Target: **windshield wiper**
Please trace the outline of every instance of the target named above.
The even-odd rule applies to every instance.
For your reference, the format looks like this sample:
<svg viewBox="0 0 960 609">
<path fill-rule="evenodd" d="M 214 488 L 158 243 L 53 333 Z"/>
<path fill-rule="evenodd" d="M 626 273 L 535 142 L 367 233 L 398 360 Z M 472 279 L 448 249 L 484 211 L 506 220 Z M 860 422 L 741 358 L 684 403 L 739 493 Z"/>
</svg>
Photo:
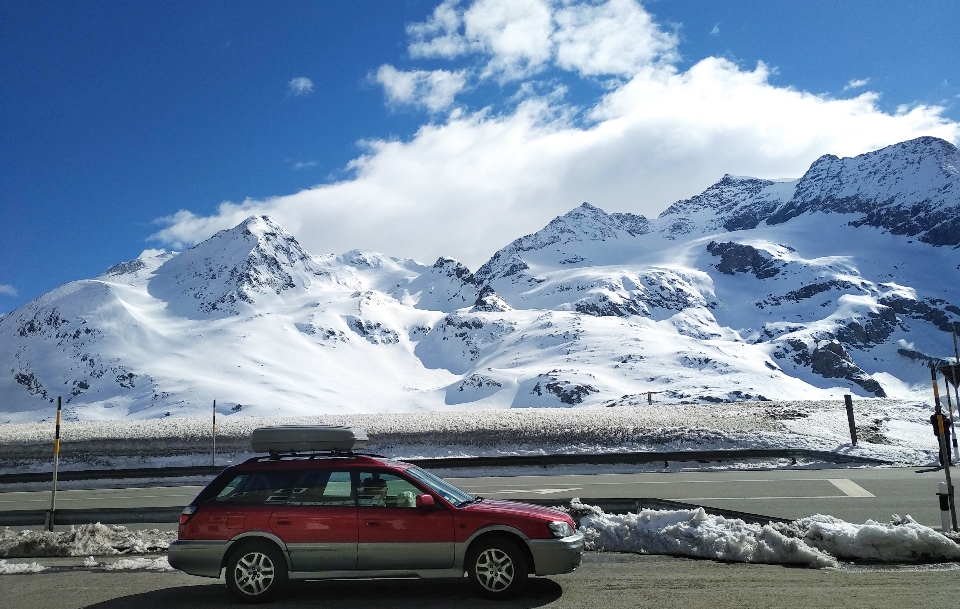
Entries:
<svg viewBox="0 0 960 609">
<path fill-rule="evenodd" d="M 461 502 L 457 504 L 457 507 L 465 507 L 472 504 L 481 502 L 484 498 L 480 496 L 471 496 L 471 498 L 467 500 Z"/>
</svg>

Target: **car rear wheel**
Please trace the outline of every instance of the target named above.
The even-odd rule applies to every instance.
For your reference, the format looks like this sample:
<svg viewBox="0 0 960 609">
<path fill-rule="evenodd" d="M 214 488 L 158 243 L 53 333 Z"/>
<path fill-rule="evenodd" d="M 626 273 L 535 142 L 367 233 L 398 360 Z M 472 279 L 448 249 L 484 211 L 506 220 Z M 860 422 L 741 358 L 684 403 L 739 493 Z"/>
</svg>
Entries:
<svg viewBox="0 0 960 609">
<path fill-rule="evenodd" d="M 287 567 L 283 556 L 276 546 L 268 542 L 246 542 L 231 554 L 226 565 L 226 580 L 227 588 L 235 598 L 244 603 L 259 603 L 264 602 L 275 596 L 287 581 Z"/>
<path fill-rule="evenodd" d="M 471 550 L 467 560 L 468 578 L 481 595 L 494 599 L 504 599 L 512 597 L 521 591 L 526 584 L 528 575 L 528 568 L 525 555 L 516 543 L 505 538 L 494 538 L 481 542 Z"/>
</svg>

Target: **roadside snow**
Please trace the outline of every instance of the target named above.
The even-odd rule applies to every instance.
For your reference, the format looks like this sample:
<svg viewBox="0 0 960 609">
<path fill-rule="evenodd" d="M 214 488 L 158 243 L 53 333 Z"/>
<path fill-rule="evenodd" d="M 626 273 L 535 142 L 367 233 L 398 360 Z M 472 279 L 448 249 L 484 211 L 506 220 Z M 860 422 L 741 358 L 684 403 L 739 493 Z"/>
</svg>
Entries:
<svg viewBox="0 0 960 609">
<path fill-rule="evenodd" d="M 574 498 L 566 509 L 579 520 L 579 529 L 585 536 L 585 550 L 682 556 L 735 562 L 800 565 L 818 568 L 837 568 L 842 561 L 907 562 L 928 561 L 960 561 L 960 545 L 943 535 L 906 517 L 895 516 L 888 525 L 870 521 L 857 525 L 824 515 L 815 515 L 788 523 L 748 524 L 741 520 L 707 514 L 702 508 L 691 510 L 646 510 L 629 514 L 609 514 Z M 7 528 L 0 532 L 0 557 L 32 557 L 85 556 L 83 567 L 110 570 L 172 571 L 165 555 L 151 558 L 141 556 L 101 562 L 93 556 L 162 553 L 176 537 L 176 533 L 156 530 L 130 531 L 121 526 L 108 527 L 97 523 L 73 528 L 61 533 L 30 531 L 15 532 Z M 10 563 L 0 559 L 0 574 L 37 572 L 46 568 L 36 563 Z"/>
<path fill-rule="evenodd" d="M 157 552 L 166 550 L 170 543 L 176 539 L 176 531 L 161 531 L 156 529 L 140 531 L 129 530 L 123 526 L 107 526 L 97 523 L 83 525 L 61 532 L 55 532 L 24 530 L 18 532 L 5 527 L 0 533 L 0 557 L 32 557 L 137 554 Z"/>
<path fill-rule="evenodd" d="M 456 411 L 301 417 L 255 417 L 225 416 L 218 418 L 217 463 L 226 464 L 251 457 L 249 439 L 254 428 L 271 425 L 318 424 L 355 426 L 366 430 L 371 439 L 365 450 L 397 458 L 528 455 L 532 454 L 787 448 L 828 451 L 915 465 L 936 463 L 936 444 L 929 425 L 930 405 L 915 401 L 859 398 L 854 405 L 860 438 L 857 447 L 851 446 L 843 401 L 762 402 L 704 405 L 646 405 L 646 395 L 611 407 L 547 408 L 482 411 Z M 71 422 L 64 424 L 60 470 L 187 466 L 210 464 L 210 420 L 169 417 L 165 419 Z M 0 472 L 49 471 L 53 423 L 0 424 Z"/>
<path fill-rule="evenodd" d="M 29 563 L 8 563 L 8 561 L 0 559 L 0 574 L 11 574 L 34 573 L 43 571 L 47 568 L 35 562 Z"/>
<path fill-rule="evenodd" d="M 141 557 L 133 558 L 124 558 L 111 563 L 105 563 L 94 566 L 100 566 L 105 570 L 111 571 L 118 570 L 141 570 L 164 571 L 172 571 L 174 570 L 170 565 L 166 556 L 162 556 L 153 559 Z"/>
<path fill-rule="evenodd" d="M 890 562 L 919 561 L 960 561 L 960 546 L 943 535 L 906 517 L 902 519 L 895 516 L 893 522 L 883 525 L 870 520 L 860 526 L 830 516 L 816 515 L 789 523 L 749 524 L 741 520 L 706 514 L 702 508 L 694 510 L 643 510 L 636 514 L 609 514 L 573 499 L 569 510 L 580 517 L 580 530 L 584 533 L 586 550 L 686 556 L 737 562 L 804 565 L 818 568 L 839 566 L 838 559 Z"/>
</svg>

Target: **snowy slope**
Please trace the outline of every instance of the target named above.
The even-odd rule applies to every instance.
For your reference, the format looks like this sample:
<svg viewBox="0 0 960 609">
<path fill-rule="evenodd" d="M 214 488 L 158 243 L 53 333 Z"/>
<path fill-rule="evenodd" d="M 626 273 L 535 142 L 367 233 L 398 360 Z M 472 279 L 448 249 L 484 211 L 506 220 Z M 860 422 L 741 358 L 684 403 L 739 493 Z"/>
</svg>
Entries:
<svg viewBox="0 0 960 609">
<path fill-rule="evenodd" d="M 453 258 L 442 257 L 431 265 L 362 250 L 318 257 L 304 251 L 295 238 L 268 217 L 253 217 L 181 253 L 147 252 L 94 278 L 65 285 L 0 318 L 0 422 L 49 418 L 56 395 L 63 395 L 68 417 L 83 419 L 146 418 L 207 413 L 214 398 L 223 414 L 292 415 L 644 403 L 649 391 L 662 403 L 827 398 L 851 391 L 862 396 L 910 397 L 929 390 L 928 360 L 952 354 L 950 328 L 960 320 L 957 272 L 960 267 L 960 152 L 942 139 L 922 138 L 849 159 L 823 156 L 800 179 L 776 181 L 727 176 L 696 197 L 675 203 L 656 219 L 607 212 L 586 203 L 498 251 L 474 273 Z"/>
</svg>

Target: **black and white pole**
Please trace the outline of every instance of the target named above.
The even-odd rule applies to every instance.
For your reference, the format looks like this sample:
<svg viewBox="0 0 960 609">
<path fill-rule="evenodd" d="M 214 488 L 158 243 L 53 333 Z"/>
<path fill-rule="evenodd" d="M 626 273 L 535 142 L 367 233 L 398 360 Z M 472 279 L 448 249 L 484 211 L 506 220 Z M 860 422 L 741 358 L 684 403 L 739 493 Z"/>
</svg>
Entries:
<svg viewBox="0 0 960 609">
<path fill-rule="evenodd" d="M 935 403 L 935 411 L 940 454 L 943 462 L 948 503 L 951 519 L 952 530 L 957 531 L 957 522 L 954 489 L 951 478 L 950 467 L 950 455 L 945 438 L 945 430 L 942 408 L 940 401 L 938 384 L 935 365 L 931 362 L 930 367 Z"/>
<path fill-rule="evenodd" d="M 215 467 L 216 445 L 216 400 L 213 400 L 213 414 L 212 437 L 212 460 L 211 465 Z"/>
<path fill-rule="evenodd" d="M 844 399 L 852 445 L 857 446 L 857 433 L 855 423 L 852 399 L 851 394 L 845 394 Z"/>
<path fill-rule="evenodd" d="M 55 434 L 52 484 L 51 505 L 50 510 L 47 516 L 46 527 L 47 531 L 53 531 L 55 523 L 57 482 L 58 474 L 58 467 L 60 446 L 61 416 L 62 401 L 59 395 L 57 401 L 56 423 Z"/>
<path fill-rule="evenodd" d="M 953 401 L 950 394 L 950 378 L 945 370 L 941 369 L 944 375 L 947 401 L 947 417 L 949 421 L 954 458 L 960 459 L 960 449 L 958 449 L 958 443 L 956 435 L 954 431 L 953 410 Z M 946 450 L 950 451 L 950 446 L 948 445 Z"/>
</svg>

